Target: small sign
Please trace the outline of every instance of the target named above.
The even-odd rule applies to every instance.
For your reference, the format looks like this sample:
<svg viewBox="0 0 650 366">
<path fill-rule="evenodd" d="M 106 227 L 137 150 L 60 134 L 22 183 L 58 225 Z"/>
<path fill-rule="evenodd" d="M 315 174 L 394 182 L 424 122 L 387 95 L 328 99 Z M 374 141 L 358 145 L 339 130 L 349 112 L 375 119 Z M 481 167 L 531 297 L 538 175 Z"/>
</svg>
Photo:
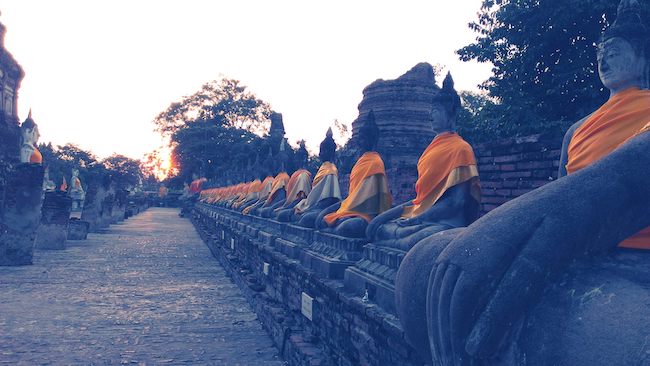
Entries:
<svg viewBox="0 0 650 366">
<path fill-rule="evenodd" d="M 234 250 L 235 248 L 235 242 L 234 238 L 231 238 L 230 246 L 231 250 Z"/>
<path fill-rule="evenodd" d="M 224 240 L 225 240 L 225 231 L 223 230 L 221 230 L 221 239 Z"/>
<path fill-rule="evenodd" d="M 313 310 L 313 298 L 306 294 L 307 293 L 302 292 L 301 307 L 301 312 L 303 316 L 304 316 L 311 321 L 314 321 L 312 320 Z"/>
<path fill-rule="evenodd" d="M 269 272 L 270 265 L 269 264 L 269 263 L 264 262 L 263 265 L 263 274 L 267 276 L 268 276 Z"/>
</svg>

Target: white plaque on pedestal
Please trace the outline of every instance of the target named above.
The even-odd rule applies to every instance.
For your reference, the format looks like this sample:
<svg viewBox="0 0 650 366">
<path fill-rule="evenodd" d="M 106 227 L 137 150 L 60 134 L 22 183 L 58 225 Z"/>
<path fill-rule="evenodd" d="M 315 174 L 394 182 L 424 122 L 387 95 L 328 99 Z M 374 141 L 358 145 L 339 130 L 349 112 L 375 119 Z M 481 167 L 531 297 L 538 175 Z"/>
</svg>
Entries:
<svg viewBox="0 0 650 366">
<path fill-rule="evenodd" d="M 269 264 L 269 263 L 264 262 L 263 265 L 263 274 L 268 276 L 269 272 L 270 265 Z"/>
<path fill-rule="evenodd" d="M 221 236 L 222 240 L 225 240 L 225 231 L 223 230 L 221 230 Z"/>
<path fill-rule="evenodd" d="M 235 242 L 234 238 L 231 238 L 230 246 L 231 250 L 234 250 L 235 248 Z"/>
<path fill-rule="evenodd" d="M 313 311 L 313 298 L 306 294 L 307 293 L 302 292 L 301 307 L 301 312 L 303 316 L 304 316 L 311 321 L 312 321 Z"/>
</svg>

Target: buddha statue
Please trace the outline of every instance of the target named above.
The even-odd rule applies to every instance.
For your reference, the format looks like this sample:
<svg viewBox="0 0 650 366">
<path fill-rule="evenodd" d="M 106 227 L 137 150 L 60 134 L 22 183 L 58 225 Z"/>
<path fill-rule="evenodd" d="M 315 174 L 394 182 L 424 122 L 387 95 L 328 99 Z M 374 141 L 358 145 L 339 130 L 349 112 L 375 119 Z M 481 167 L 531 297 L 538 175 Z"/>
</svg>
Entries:
<svg viewBox="0 0 650 366">
<path fill-rule="evenodd" d="M 21 139 L 20 158 L 20 162 L 25 163 L 31 163 L 42 164 L 42 156 L 36 145 L 40 136 L 38 127 L 32 118 L 32 114 L 30 109 L 28 117 L 21 125 Z"/>
<path fill-rule="evenodd" d="M 455 132 L 455 122 L 457 113 L 461 106 L 459 97 L 454 89 L 452 77 L 449 73 L 444 80 L 442 89 L 435 97 L 431 112 L 431 123 L 436 136 L 418 160 L 418 180 L 416 184 L 416 198 L 393 208 L 379 215 L 370 222 L 367 229 L 367 236 L 375 244 L 407 251 L 419 241 L 440 231 L 466 226 L 476 218 L 480 200 L 477 166 L 472 147 Z"/>
<path fill-rule="evenodd" d="M 274 210 L 283 204 L 286 199 L 286 187 L 291 177 L 284 171 L 277 175 L 274 179 L 271 191 L 269 195 L 263 205 L 258 210 L 257 214 L 261 217 L 270 218 Z"/>
<path fill-rule="evenodd" d="M 265 203 L 271 193 L 273 187 L 273 183 L 275 178 L 271 176 L 267 176 L 262 182 L 260 186 L 259 194 L 257 195 L 257 199 L 253 200 L 243 207 L 242 213 L 247 214 L 253 214 L 257 215 L 258 209 L 262 207 Z"/>
<path fill-rule="evenodd" d="M 50 179 L 49 174 L 49 167 L 46 167 L 44 173 L 43 190 L 47 192 L 52 192 L 56 190 L 56 186 L 55 182 Z"/>
<path fill-rule="evenodd" d="M 297 222 L 297 225 L 310 228 L 315 228 L 316 219 L 320 212 L 341 200 L 341 195 L 338 177 L 338 169 L 333 163 L 336 151 L 336 145 L 331 128 L 329 128 L 324 139 L 320 145 L 320 150 L 319 157 L 322 163 L 315 176 L 312 183 L 312 189 L 305 199 L 298 203 L 294 208 L 294 214 L 290 219 Z"/>
<path fill-rule="evenodd" d="M 287 197 L 284 203 L 273 211 L 273 217 L 277 220 L 286 222 L 288 217 L 292 216 L 296 205 L 307 197 L 311 190 L 311 173 L 304 169 L 299 169 L 293 173 L 287 185 Z"/>
<path fill-rule="evenodd" d="M 648 31 L 641 21 L 639 3 L 634 0 L 622 0 L 619 6 L 617 19 L 604 33 L 598 45 L 598 70 L 602 83 L 610 92 L 610 99 L 596 111 L 571 127 L 565 136 L 559 171 L 560 178 L 494 209 L 466 228 L 442 232 L 420 241 L 402 261 L 395 283 L 397 309 L 407 340 L 422 354 L 428 354 L 434 365 L 463 365 L 490 364 L 489 360 L 513 358 L 540 351 L 517 348 L 530 343 L 528 324 L 542 309 L 536 306 L 547 292 L 562 291 L 559 284 L 573 280 L 573 285 L 600 290 L 601 281 L 596 282 L 589 276 L 591 272 L 610 275 L 611 283 L 618 281 L 620 288 L 631 287 L 635 283 L 630 266 L 646 262 L 645 250 L 650 249 L 647 233 L 650 222 L 650 155 L 648 148 L 650 141 L 649 40 Z M 591 335 L 590 342 L 596 346 L 581 348 L 592 354 L 609 355 L 609 348 L 624 346 L 630 361 L 616 360 L 624 364 L 644 364 L 648 355 L 637 354 L 647 340 L 627 335 L 636 333 L 617 325 L 620 309 L 608 305 L 608 301 L 574 306 L 568 296 L 563 304 L 567 312 L 584 308 L 589 316 L 561 326 L 574 328 L 588 322 L 579 342 Z M 567 352 L 550 347 L 544 350 L 544 358 L 558 365 L 576 365 L 564 360 Z M 647 289 L 645 293 L 632 294 L 642 310 Z M 569 339 L 572 328 L 562 328 L 565 334 L 549 335 Z M 600 333 L 611 322 L 616 335 Z M 571 265 L 579 263 L 584 267 L 579 276 Z M 628 264 L 620 258 L 636 258 Z M 644 322 L 640 333 L 648 333 Z M 523 364 L 504 360 L 502 364 Z M 637 309 L 633 303 L 628 313 Z"/>
<path fill-rule="evenodd" d="M 368 223 L 375 217 L 390 208 L 392 204 L 392 197 L 389 190 L 383 161 L 379 154 L 375 151 L 379 137 L 379 130 L 374 119 L 374 114 L 371 110 L 359 131 L 358 143 L 362 154 L 357 161 L 351 171 L 348 196 L 344 201 L 336 203 L 322 211 L 316 219 L 317 227 L 323 231 L 332 232 L 338 235 L 347 237 L 360 238 L 364 237 Z"/>
<path fill-rule="evenodd" d="M 85 192 L 81 183 L 79 176 L 79 170 L 72 168 L 72 175 L 70 181 L 69 194 L 73 201 L 72 206 L 72 210 L 76 211 L 80 210 L 83 206 L 83 202 L 85 198 Z"/>
</svg>

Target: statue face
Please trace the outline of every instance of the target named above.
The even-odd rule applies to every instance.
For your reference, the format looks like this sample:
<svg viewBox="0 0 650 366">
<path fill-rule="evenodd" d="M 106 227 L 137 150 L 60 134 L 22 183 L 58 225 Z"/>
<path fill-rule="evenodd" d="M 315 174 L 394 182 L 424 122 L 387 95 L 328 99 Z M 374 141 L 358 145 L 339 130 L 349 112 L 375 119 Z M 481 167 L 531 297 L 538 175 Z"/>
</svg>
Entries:
<svg viewBox="0 0 650 366">
<path fill-rule="evenodd" d="M 598 46 L 598 69 L 600 78 L 604 86 L 610 90 L 616 92 L 634 86 L 639 86 L 643 85 L 644 75 L 644 69 L 646 60 L 636 52 L 632 45 L 624 39 L 615 37 L 605 41 Z"/>
<path fill-rule="evenodd" d="M 430 114 L 430 121 L 434 132 L 437 133 L 443 132 L 451 130 L 451 122 L 448 114 L 443 106 L 439 103 L 435 103 L 432 108 Z"/>
</svg>

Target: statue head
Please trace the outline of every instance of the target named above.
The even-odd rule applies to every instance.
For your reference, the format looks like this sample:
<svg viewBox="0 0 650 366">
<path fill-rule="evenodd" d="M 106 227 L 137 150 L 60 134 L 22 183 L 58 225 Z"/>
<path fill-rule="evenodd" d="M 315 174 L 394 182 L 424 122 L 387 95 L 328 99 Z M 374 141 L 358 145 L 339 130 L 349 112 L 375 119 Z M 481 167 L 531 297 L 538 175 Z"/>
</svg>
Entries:
<svg viewBox="0 0 650 366">
<path fill-rule="evenodd" d="M 450 73 L 448 73 L 443 82 L 443 86 L 439 93 L 434 98 L 432 108 L 430 114 L 430 119 L 433 131 L 439 133 L 447 131 L 451 131 L 455 129 L 455 123 L 457 114 L 461 106 L 461 101 L 459 96 L 454 87 L 454 82 Z"/>
<path fill-rule="evenodd" d="M 640 13 L 641 9 L 637 0 L 622 0 L 618 8 L 616 21 L 603 33 L 599 43 L 597 55 L 599 76 L 604 86 L 614 94 L 630 87 L 648 88 L 650 69 L 649 55 L 650 51 L 650 39 L 647 28 L 642 23 Z"/>
<path fill-rule="evenodd" d="M 335 158 L 336 148 L 336 144 L 333 138 L 333 133 L 331 127 L 327 131 L 325 139 L 321 142 L 320 147 L 319 157 L 322 163 L 326 161 L 333 162 Z"/>
<path fill-rule="evenodd" d="M 32 118 L 31 109 L 27 118 L 21 125 L 21 143 L 26 144 L 32 146 L 36 146 L 37 143 L 40 136 L 39 132 L 38 127 Z"/>
<path fill-rule="evenodd" d="M 366 117 L 364 123 L 359 130 L 358 140 L 359 146 L 362 151 L 362 153 L 376 150 L 380 132 L 377 126 L 375 121 L 374 112 L 371 110 Z"/>
</svg>

